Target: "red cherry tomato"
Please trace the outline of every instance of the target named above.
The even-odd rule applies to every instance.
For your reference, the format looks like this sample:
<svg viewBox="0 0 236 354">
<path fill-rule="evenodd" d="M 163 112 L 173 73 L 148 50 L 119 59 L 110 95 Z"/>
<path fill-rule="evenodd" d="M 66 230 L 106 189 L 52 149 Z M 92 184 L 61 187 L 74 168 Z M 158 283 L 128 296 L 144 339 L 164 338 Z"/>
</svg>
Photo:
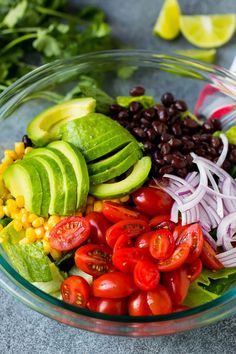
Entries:
<svg viewBox="0 0 236 354">
<path fill-rule="evenodd" d="M 167 193 L 162 190 L 157 188 L 145 187 L 141 187 L 141 188 L 134 192 L 132 195 L 133 200 L 138 209 L 139 210 L 144 213 L 152 217 L 156 216 L 157 215 L 170 213 L 171 208 L 173 204 L 173 200 Z"/>
<path fill-rule="evenodd" d="M 136 292 L 129 297 L 128 304 L 128 312 L 130 316 L 152 316 L 152 312 L 147 302 L 147 292 L 141 291 L 137 291 L 139 292 Z"/>
<path fill-rule="evenodd" d="M 106 239 L 105 237 L 107 229 L 111 226 L 111 223 L 106 219 L 102 213 L 96 212 L 92 212 L 88 214 L 87 214 L 85 218 L 89 223 L 90 225 L 90 229 L 91 229 L 89 238 L 91 243 L 98 244 L 106 244 Z"/>
<path fill-rule="evenodd" d="M 187 243 L 190 247 L 190 252 L 188 257 L 186 261 L 186 263 L 190 263 L 197 259 L 202 251 L 203 245 L 203 234 L 201 228 L 199 224 L 193 224 L 189 226 L 188 226 L 180 235 L 176 241 L 176 244 L 179 245 L 183 243 Z"/>
<path fill-rule="evenodd" d="M 170 221 L 170 216 L 169 214 L 165 214 L 163 215 L 158 215 L 151 219 L 149 223 L 150 228 L 153 229 L 163 222 L 168 221 Z"/>
<path fill-rule="evenodd" d="M 160 229 L 158 230 L 152 231 L 153 235 L 150 241 L 149 250 L 152 256 L 156 259 L 162 260 L 165 259 L 169 258 L 172 254 L 175 248 L 175 242 L 172 234 L 169 230 L 165 229 Z"/>
<path fill-rule="evenodd" d="M 204 239 L 202 252 L 201 253 L 200 258 L 202 262 L 205 267 L 211 270 L 218 270 L 224 268 L 223 264 L 217 259 L 215 250 L 212 247 L 208 242 Z"/>
<path fill-rule="evenodd" d="M 171 297 L 173 304 L 178 305 L 182 304 L 184 300 L 187 295 L 190 283 L 187 270 L 185 267 L 181 267 L 173 271 L 164 273 L 163 276 L 162 281 L 163 279 L 163 285 L 165 286 L 169 293 Z"/>
<path fill-rule="evenodd" d="M 157 263 L 156 263 L 149 261 L 140 261 L 135 265 L 134 272 L 134 281 L 138 288 L 145 291 L 154 289 L 156 287 L 160 280 L 160 272 L 159 272 Z"/>
<path fill-rule="evenodd" d="M 183 225 L 179 224 L 177 225 L 176 225 L 173 232 L 173 236 L 175 240 L 177 240 L 181 234 L 188 226 L 188 225 L 181 226 Z"/>
<path fill-rule="evenodd" d="M 91 297 L 88 301 L 87 306 L 90 311 L 92 311 L 113 315 L 123 315 L 127 314 L 127 301 L 125 298 L 119 299 L 101 298 L 95 297 Z"/>
<path fill-rule="evenodd" d="M 77 267 L 83 271 L 95 277 L 108 272 L 114 271 L 114 267 L 112 261 L 112 250 L 108 246 L 102 245 L 90 244 L 82 246 L 76 250 L 75 255 L 75 262 Z"/>
<path fill-rule="evenodd" d="M 92 288 L 93 295 L 97 297 L 108 298 L 112 298 L 114 299 L 126 297 L 134 293 L 137 288 L 131 275 L 125 273 L 119 272 L 114 272 L 112 273 L 107 273 L 102 275 L 98 278 L 93 281 Z"/>
<path fill-rule="evenodd" d="M 143 249 L 147 249 L 149 253 L 149 249 L 150 241 L 153 235 L 153 232 L 151 231 L 146 233 L 145 233 L 137 237 L 137 239 L 135 241 L 135 247 L 141 248 Z"/>
<path fill-rule="evenodd" d="M 184 243 L 180 245 L 176 247 L 176 248 L 172 255 L 167 259 L 159 261 L 158 266 L 160 271 L 163 272 L 168 272 L 176 269 L 182 266 L 185 262 L 189 254 L 190 248 L 187 244 Z"/>
<path fill-rule="evenodd" d="M 82 307 L 86 307 L 87 302 L 89 298 L 90 292 L 90 287 L 86 280 L 80 276 L 70 276 L 62 282 L 61 287 L 61 292 L 63 300 L 67 303 L 77 306 Z"/>
<path fill-rule="evenodd" d="M 51 229 L 49 236 L 49 242 L 51 247 L 57 250 L 62 251 L 67 251 L 77 247 L 83 243 L 88 239 L 90 232 L 90 225 L 86 219 L 82 217 L 76 216 L 70 217 L 65 217 Z"/>
<path fill-rule="evenodd" d="M 133 272 L 135 266 L 138 261 L 145 260 L 150 260 L 150 257 L 145 250 L 135 247 L 130 247 L 128 248 L 121 248 L 116 251 L 113 255 L 112 259 L 114 264 L 116 268 L 123 272 L 129 273 Z"/>
<path fill-rule="evenodd" d="M 176 305 L 174 306 L 173 307 L 172 313 L 173 312 L 178 312 L 185 311 L 191 308 L 185 305 Z"/>
<path fill-rule="evenodd" d="M 103 202 L 103 209 L 102 211 L 106 218 L 112 222 L 115 223 L 128 218 L 139 219 L 146 221 L 148 221 L 148 218 L 139 212 L 139 211 L 129 207 L 116 203 L 108 201 L 104 201 L 106 202 Z"/>
<path fill-rule="evenodd" d="M 172 311 L 172 302 L 169 294 L 165 287 L 162 285 L 158 284 L 156 288 L 153 290 L 147 292 L 147 302 L 153 314 L 154 315 L 158 315 L 171 313 Z"/>
<path fill-rule="evenodd" d="M 131 238 L 126 235 L 123 235 L 119 236 L 115 244 L 113 249 L 113 253 L 115 253 L 118 249 L 123 248 L 131 247 L 133 246 L 133 242 L 132 238 Z"/>
<path fill-rule="evenodd" d="M 188 277 L 190 281 L 191 282 L 195 281 L 200 275 L 202 271 L 202 262 L 199 258 L 197 259 L 191 263 L 186 265 L 188 276 Z"/>
<path fill-rule="evenodd" d="M 108 245 L 112 248 L 113 248 L 119 236 L 123 235 L 127 235 L 129 237 L 136 237 L 141 234 L 149 230 L 149 227 L 146 221 L 131 218 L 131 219 L 122 220 L 122 221 L 116 223 L 109 228 L 106 233 L 106 240 Z"/>
</svg>

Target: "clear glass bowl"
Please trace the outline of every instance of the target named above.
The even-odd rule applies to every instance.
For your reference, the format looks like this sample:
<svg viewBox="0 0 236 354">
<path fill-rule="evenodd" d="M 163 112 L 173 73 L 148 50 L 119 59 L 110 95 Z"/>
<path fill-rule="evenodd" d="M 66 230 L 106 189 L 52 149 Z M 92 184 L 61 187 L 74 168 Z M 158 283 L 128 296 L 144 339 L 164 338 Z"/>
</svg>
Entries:
<svg viewBox="0 0 236 354">
<path fill-rule="evenodd" d="M 28 121 L 35 115 L 56 102 L 58 94 L 63 94 L 79 80 L 80 75 L 93 75 L 99 80 L 101 87 L 114 97 L 118 95 L 127 95 L 130 88 L 138 85 L 145 86 L 147 94 L 154 96 L 158 100 L 163 92 L 171 91 L 180 99 L 184 99 L 192 110 L 201 89 L 207 84 L 213 84 L 224 95 L 236 98 L 236 76 L 224 69 L 195 61 L 179 56 L 171 56 L 148 51 L 112 51 L 88 54 L 64 61 L 58 61 L 41 67 L 20 79 L 0 96 L 0 147 L 1 151 L 12 146 L 15 141 L 19 141 L 24 133 Z M 213 323 L 236 313 L 236 288 L 232 289 L 219 298 L 204 305 L 182 312 L 167 315 L 147 317 L 112 316 L 89 311 L 85 309 L 72 306 L 54 298 L 41 291 L 20 276 L 10 265 L 4 252 L 0 247 L 0 282 L 2 286 L 23 302 L 37 311 L 61 322 L 79 328 L 107 334 L 133 336 L 145 336 L 169 334 L 193 329 Z"/>
</svg>

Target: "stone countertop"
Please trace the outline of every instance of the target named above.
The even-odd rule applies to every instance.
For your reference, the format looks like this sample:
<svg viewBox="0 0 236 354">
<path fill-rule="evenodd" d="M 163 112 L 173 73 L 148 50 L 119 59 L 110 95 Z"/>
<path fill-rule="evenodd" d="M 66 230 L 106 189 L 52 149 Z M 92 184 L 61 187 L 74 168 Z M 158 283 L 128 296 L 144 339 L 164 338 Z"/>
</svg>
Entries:
<svg viewBox="0 0 236 354">
<path fill-rule="evenodd" d="M 235 353 L 236 316 L 231 318 L 201 329 L 164 337 L 138 338 L 130 338 L 101 335 L 83 331 L 60 324 L 35 312 L 16 300 L 4 290 L 0 289 L 0 354 L 31 354 L 35 353 L 54 354 L 94 354 L 103 353 L 109 354 L 113 353 L 120 354 L 153 354 L 161 353 L 165 354 L 180 353 L 228 354 Z M 106 11 L 108 20 L 112 25 L 114 34 L 130 47 L 156 50 L 164 52 L 170 50 L 192 48 L 182 37 L 172 42 L 167 42 L 152 36 L 152 28 L 162 3 L 162 0 L 73 0 L 74 3 L 78 1 L 81 5 L 86 4 L 92 4 L 100 7 Z M 213 13 L 226 13 L 235 12 L 235 0 L 203 0 L 179 0 L 182 10 L 184 14 Z M 228 44 L 218 50 L 217 63 L 227 68 L 229 67 L 236 52 L 236 35 Z"/>
</svg>

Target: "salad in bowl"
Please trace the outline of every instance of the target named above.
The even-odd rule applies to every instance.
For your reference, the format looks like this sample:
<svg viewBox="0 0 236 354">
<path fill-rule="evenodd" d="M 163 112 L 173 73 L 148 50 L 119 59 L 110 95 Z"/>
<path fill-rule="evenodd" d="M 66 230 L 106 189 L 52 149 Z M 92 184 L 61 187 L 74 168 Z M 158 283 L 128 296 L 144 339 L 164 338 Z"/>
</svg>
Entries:
<svg viewBox="0 0 236 354">
<path fill-rule="evenodd" d="M 6 259 L 18 274 L 47 297 L 55 299 L 55 303 L 64 302 L 68 308 L 78 308 L 79 313 L 93 317 L 105 316 L 136 323 L 155 321 L 169 315 L 176 316 L 180 313 L 189 313 L 220 298 L 236 286 L 236 180 L 236 126 L 232 125 L 226 131 L 219 117 L 202 117 L 189 108 L 186 98 L 165 90 L 157 98 L 137 80 L 135 85 L 115 96 L 101 87 L 92 76 L 80 75 L 77 83 L 54 96 L 54 103 L 28 119 L 21 141 L 16 141 L 14 148 L 6 147 L 0 168 L 0 243 Z"/>
</svg>

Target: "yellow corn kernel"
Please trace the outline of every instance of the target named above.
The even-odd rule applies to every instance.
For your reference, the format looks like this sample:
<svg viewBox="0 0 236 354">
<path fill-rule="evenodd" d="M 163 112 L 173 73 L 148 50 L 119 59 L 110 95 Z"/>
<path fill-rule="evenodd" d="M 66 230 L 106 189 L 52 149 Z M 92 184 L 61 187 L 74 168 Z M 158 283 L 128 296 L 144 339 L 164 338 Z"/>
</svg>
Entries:
<svg viewBox="0 0 236 354">
<path fill-rule="evenodd" d="M 16 201 L 12 199 L 8 199 L 6 202 L 6 204 L 10 211 L 12 210 L 16 210 L 17 209 L 17 205 Z"/>
<path fill-rule="evenodd" d="M 0 206 L 3 205 L 3 200 L 4 199 L 0 198 Z"/>
<path fill-rule="evenodd" d="M 47 254 L 51 251 L 51 247 L 47 239 L 44 238 L 42 241 L 43 243 L 44 252 Z"/>
<path fill-rule="evenodd" d="M 87 199 L 87 205 L 93 205 L 95 200 L 95 198 L 94 197 L 89 195 Z"/>
<path fill-rule="evenodd" d="M 4 174 L 3 173 L 8 167 L 8 165 L 4 164 L 0 164 L 0 174 Z"/>
<path fill-rule="evenodd" d="M 30 242 L 28 243 L 32 243 L 36 241 L 36 236 L 35 229 L 31 227 L 27 227 L 29 228 L 26 228 L 25 234 L 25 238 Z"/>
<path fill-rule="evenodd" d="M 35 234 L 37 238 L 38 239 L 42 239 L 44 237 L 45 233 L 45 231 L 43 227 L 42 226 L 40 227 L 35 228 Z"/>
<path fill-rule="evenodd" d="M 0 219 L 4 217 L 5 213 L 3 209 L 3 207 L 1 204 L 0 209 Z"/>
<path fill-rule="evenodd" d="M 93 211 L 93 205 L 87 205 L 86 210 L 85 214 L 86 212 L 86 215 Z"/>
<path fill-rule="evenodd" d="M 17 155 L 15 151 L 13 150 L 5 150 L 4 153 L 5 156 L 8 157 L 12 158 L 12 160 L 16 160 L 17 159 Z"/>
<path fill-rule="evenodd" d="M 31 224 L 34 220 L 38 218 L 38 216 L 37 215 L 32 213 L 32 214 L 29 215 L 28 220 Z"/>
<path fill-rule="evenodd" d="M 3 228 L 4 228 L 2 224 L 0 224 L 0 230 L 1 232 Z M 1 242 L 1 241 L 0 240 L 0 242 Z"/>
<path fill-rule="evenodd" d="M 102 212 L 103 207 L 103 203 L 100 201 L 95 201 L 94 206 L 94 211 L 98 212 Z"/>
<path fill-rule="evenodd" d="M 57 250 L 53 249 L 51 249 L 50 253 L 54 260 L 58 260 L 61 256 L 61 252 Z"/>
<path fill-rule="evenodd" d="M 22 225 L 23 223 L 23 228 L 27 229 L 28 228 L 31 226 L 28 220 L 28 213 L 22 213 L 21 219 Z"/>
<path fill-rule="evenodd" d="M 18 158 L 22 158 L 24 153 L 25 147 L 24 143 L 22 142 L 16 142 L 15 145 L 15 151 L 17 155 Z"/>
<path fill-rule="evenodd" d="M 4 205 L 6 206 L 3 206 L 3 211 L 5 215 L 9 217 L 10 215 L 10 211 L 8 207 L 9 206 Z"/>
<path fill-rule="evenodd" d="M 34 228 L 38 228 L 44 224 L 44 218 L 42 217 L 38 217 L 32 221 L 32 225 Z"/>
<path fill-rule="evenodd" d="M 47 221 L 46 223 L 44 223 L 43 227 L 44 225 L 44 230 L 46 231 L 50 231 L 52 228 L 53 227 L 49 225 Z"/>
<path fill-rule="evenodd" d="M 120 202 L 123 203 L 128 202 L 130 198 L 130 197 L 131 196 L 127 195 L 125 196 L 121 198 L 120 197 Z"/>
<path fill-rule="evenodd" d="M 51 226 L 51 228 L 55 226 L 61 219 L 60 216 L 56 215 L 51 215 L 48 220 L 48 224 L 50 228 Z"/>
<path fill-rule="evenodd" d="M 24 153 L 26 154 L 32 151 L 33 149 L 33 148 L 29 146 L 30 147 L 25 148 Z"/>
<path fill-rule="evenodd" d="M 20 221 L 16 219 L 13 221 L 13 223 L 14 229 L 19 232 L 20 231 L 22 230 L 23 226 L 21 222 L 22 221 Z"/>
<path fill-rule="evenodd" d="M 50 233 L 49 231 L 45 231 L 44 239 L 47 240 L 48 240 Z"/>
<path fill-rule="evenodd" d="M 17 205 L 19 208 L 23 208 L 24 206 L 24 197 L 22 196 L 17 196 L 15 200 Z"/>
<path fill-rule="evenodd" d="M 1 160 L 1 161 L 3 165 L 9 166 L 13 163 L 13 159 L 11 157 L 7 156 L 5 157 Z"/>
</svg>

